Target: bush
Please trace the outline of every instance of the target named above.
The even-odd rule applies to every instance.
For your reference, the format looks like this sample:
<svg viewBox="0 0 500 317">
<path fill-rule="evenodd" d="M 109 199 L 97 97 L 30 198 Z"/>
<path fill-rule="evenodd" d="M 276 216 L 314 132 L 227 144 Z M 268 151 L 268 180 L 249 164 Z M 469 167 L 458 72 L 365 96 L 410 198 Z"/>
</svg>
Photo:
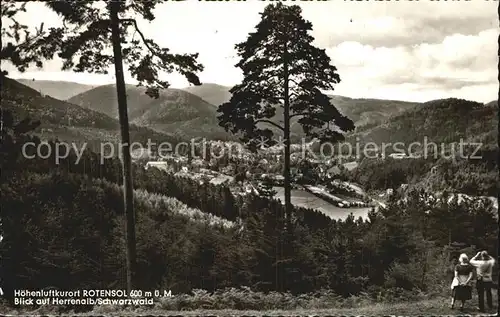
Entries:
<svg viewBox="0 0 500 317">
<path fill-rule="evenodd" d="M 330 290 L 323 290 L 312 293 L 303 294 L 295 296 L 289 293 L 270 292 L 266 293 L 254 291 L 247 287 L 240 288 L 230 288 L 217 291 L 211 294 L 202 290 L 193 290 L 192 294 L 183 294 L 170 298 L 164 298 L 159 300 L 156 308 L 160 310 L 172 310 L 176 311 L 202 309 L 265 310 L 312 309 L 345 308 L 357 307 L 370 304 L 371 300 L 367 294 L 345 298 L 341 297 Z"/>
</svg>

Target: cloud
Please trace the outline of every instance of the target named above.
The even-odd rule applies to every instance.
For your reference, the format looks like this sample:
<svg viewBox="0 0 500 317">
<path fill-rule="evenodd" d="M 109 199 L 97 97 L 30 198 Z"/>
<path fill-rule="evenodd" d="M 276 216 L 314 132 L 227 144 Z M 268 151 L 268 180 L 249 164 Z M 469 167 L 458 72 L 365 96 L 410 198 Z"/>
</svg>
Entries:
<svg viewBox="0 0 500 317">
<path fill-rule="evenodd" d="M 442 19 L 438 19 L 434 17 L 406 19 L 390 16 L 386 16 L 361 20 L 342 24 L 342 27 L 334 28 L 328 33 L 317 31 L 316 38 L 318 43 L 330 47 L 348 41 L 358 42 L 366 45 L 391 47 L 403 45 L 408 46 L 423 43 L 439 43 L 447 36 L 455 33 L 465 35 L 474 35 L 485 29 L 494 27 L 497 18 L 491 14 L 491 18 L 479 17 L 474 17 L 466 19 L 446 18 Z"/>
<path fill-rule="evenodd" d="M 375 47 L 357 42 L 344 42 L 327 50 L 334 64 L 338 68 L 342 81 L 337 91 L 343 91 L 351 96 L 351 91 L 359 91 L 359 86 L 374 87 L 405 85 L 405 90 L 418 91 L 431 90 L 454 91 L 471 87 L 477 88 L 483 85 L 491 85 L 497 83 L 497 71 L 496 66 L 498 62 L 496 43 L 499 34 L 497 29 L 488 29 L 474 36 L 470 35 L 454 34 L 445 37 L 441 43 L 430 44 L 426 43 L 411 46 L 383 47 Z M 487 100 L 494 99 L 497 91 L 492 90 L 482 98 Z"/>
<path fill-rule="evenodd" d="M 342 81 L 336 88 L 335 93 L 356 97 L 396 99 L 424 101 L 454 94 L 458 97 L 483 101 L 495 100 L 498 90 L 496 77 L 498 24 L 496 13 L 497 4 L 492 1 L 472 1 L 381 1 L 345 1 L 311 2 L 302 5 L 304 18 L 312 22 L 316 45 L 325 48 L 339 70 Z M 241 71 L 233 66 L 237 63 L 234 45 L 243 41 L 259 21 L 259 13 L 268 3 L 257 1 L 216 3 L 210 2 L 187 1 L 183 2 L 166 2 L 155 9 L 157 19 L 151 23 L 139 19 L 139 24 L 145 35 L 175 53 L 199 53 L 199 60 L 206 68 L 200 75 L 201 82 L 213 82 L 230 86 L 241 81 Z M 110 83 L 114 81 L 113 76 L 66 73 L 60 72 L 61 61 L 55 60 L 46 62 L 42 73 L 32 69 L 21 77 L 28 78 L 68 80 L 93 84 Z M 43 20 L 47 26 L 60 25 L 57 16 L 39 3 L 30 3 L 26 14 L 20 17 L 21 21 L 37 27 Z M 187 86 L 187 82 L 182 76 L 163 74 L 163 79 L 168 79 L 174 88 Z M 127 75 L 127 81 L 133 83 L 132 78 Z M 7 70 L 16 75 L 8 65 Z"/>
<path fill-rule="evenodd" d="M 403 100 L 420 102 L 424 102 L 437 99 L 452 98 L 459 98 L 481 102 L 489 102 L 497 99 L 499 87 L 499 83 L 493 83 L 485 85 L 473 86 L 470 85 L 455 89 L 443 90 L 438 87 L 425 87 L 415 84 L 378 85 L 374 86 L 369 84 L 365 85 L 360 84 L 356 91 L 349 88 L 341 87 L 341 83 L 335 93 L 339 95 L 350 97 L 360 97 L 395 100 Z"/>
<path fill-rule="evenodd" d="M 439 45 L 423 44 L 417 46 L 416 56 L 426 59 L 431 59 L 435 62 L 439 62 L 450 65 L 455 68 L 469 68 L 477 70 L 485 70 L 491 68 L 491 65 L 496 62 L 497 58 L 496 42 L 499 34 L 497 29 L 484 30 L 473 36 L 471 35 L 455 34 L 447 36 Z"/>
<path fill-rule="evenodd" d="M 335 46 L 346 41 L 351 41 L 373 46 L 383 46 L 388 47 L 413 45 L 423 43 L 441 43 L 444 38 L 451 34 L 475 35 L 483 30 L 497 27 L 498 23 L 497 10 L 498 5 L 493 1 L 418 1 L 384 2 L 374 1 L 358 3 L 349 1 L 341 3 L 336 1 L 332 1 L 322 6 L 304 6 L 304 16 L 313 22 L 315 29 L 313 33 L 319 45 L 329 47 Z"/>
</svg>

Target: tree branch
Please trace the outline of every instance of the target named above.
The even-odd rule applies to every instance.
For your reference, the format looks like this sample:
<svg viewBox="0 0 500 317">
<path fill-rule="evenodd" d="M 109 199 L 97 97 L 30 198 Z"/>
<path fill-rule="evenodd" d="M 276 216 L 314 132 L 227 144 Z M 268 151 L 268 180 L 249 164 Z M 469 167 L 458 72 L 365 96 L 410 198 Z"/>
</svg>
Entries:
<svg viewBox="0 0 500 317">
<path fill-rule="evenodd" d="M 36 41 L 40 39 L 44 34 L 43 29 L 43 23 L 41 23 L 41 25 L 40 29 L 39 29 L 35 27 L 36 32 L 37 33 L 33 36 L 31 38 L 29 34 L 25 34 L 25 38 L 23 42 L 16 46 L 18 50 L 26 49 Z"/>
<path fill-rule="evenodd" d="M 290 81 L 299 87 L 300 87 L 300 84 L 296 82 L 293 78 L 289 78 L 289 82 Z"/>
<path fill-rule="evenodd" d="M 296 98 L 299 94 L 298 93 L 294 91 L 295 92 L 291 92 L 289 95 L 290 100 L 291 99 L 295 96 Z"/>
<path fill-rule="evenodd" d="M 309 112 L 299 112 L 301 113 L 297 113 L 290 115 L 290 118 L 301 116 L 305 115 L 309 115 L 311 113 Z"/>
<path fill-rule="evenodd" d="M 140 30 L 138 26 L 137 21 L 134 19 L 128 18 L 126 19 L 121 19 L 118 21 L 123 22 L 129 22 L 133 23 L 135 29 L 137 33 L 139 33 L 140 36 L 143 42 L 150 52 L 154 55 L 158 56 L 158 54 L 148 43 L 144 35 Z"/>
<path fill-rule="evenodd" d="M 277 85 L 280 86 L 284 84 L 284 80 L 281 79 L 278 75 L 274 74 L 269 74 L 271 75 L 263 77 L 255 78 L 261 81 L 264 81 L 269 82 L 271 79 L 276 78 L 277 78 Z M 254 81 L 253 79 L 252 82 Z"/>
<path fill-rule="evenodd" d="M 260 122 L 265 123 L 267 123 L 274 126 L 283 131 L 284 131 L 284 128 L 276 123 L 272 121 L 265 119 L 260 119 L 255 121 L 256 124 Z"/>
</svg>

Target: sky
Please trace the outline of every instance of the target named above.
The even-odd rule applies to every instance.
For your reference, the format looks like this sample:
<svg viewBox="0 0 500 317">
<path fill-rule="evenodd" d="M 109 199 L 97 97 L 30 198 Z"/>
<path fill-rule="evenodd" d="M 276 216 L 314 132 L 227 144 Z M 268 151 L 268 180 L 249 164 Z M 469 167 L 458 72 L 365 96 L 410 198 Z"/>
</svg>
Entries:
<svg viewBox="0 0 500 317">
<path fill-rule="evenodd" d="M 435 99 L 453 97 L 485 102 L 497 99 L 498 93 L 497 67 L 498 63 L 497 44 L 499 33 L 498 2 L 485 0 L 455 1 L 353 1 L 331 0 L 329 1 L 287 2 L 300 5 L 303 10 L 303 17 L 312 23 L 315 45 L 326 50 L 338 70 L 341 80 L 335 87 L 334 94 L 357 98 L 374 98 L 416 101 L 426 101 Z M 153 39 L 161 46 L 170 48 L 175 53 L 199 53 L 199 60 L 206 68 L 199 75 L 202 82 L 231 86 L 240 82 L 242 78 L 241 70 L 234 67 L 238 60 L 234 48 L 235 44 L 245 41 L 248 33 L 253 31 L 260 18 L 259 14 L 269 2 L 256 0 L 220 2 L 204 2 L 189 0 L 182 2 L 166 2 L 156 7 L 156 19 L 152 22 L 139 21 L 139 25 L 145 35 Z M 66 72 L 60 72 L 62 63 L 58 60 L 47 61 L 42 70 L 33 68 L 22 74 L 9 65 L 2 64 L 12 78 L 26 78 L 38 80 L 62 80 L 94 85 L 114 83 L 114 76 Z M 60 25 L 60 18 L 40 3 L 30 3 L 27 7 L 27 12 L 19 16 L 18 20 L 33 27 L 44 21 L 45 26 Z M 162 74 L 162 79 L 167 79 L 175 89 L 188 86 L 187 80 L 178 75 Z M 127 73 L 126 82 L 135 83 Z"/>
</svg>

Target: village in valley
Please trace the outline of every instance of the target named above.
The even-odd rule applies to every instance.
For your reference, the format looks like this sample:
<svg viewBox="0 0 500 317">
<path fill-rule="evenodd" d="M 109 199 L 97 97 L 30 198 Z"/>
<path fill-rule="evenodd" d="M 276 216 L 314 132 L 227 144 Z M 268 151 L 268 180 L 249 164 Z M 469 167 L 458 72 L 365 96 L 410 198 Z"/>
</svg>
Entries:
<svg viewBox="0 0 500 317">
<path fill-rule="evenodd" d="M 183 154 L 153 152 L 146 148 L 135 151 L 136 162 L 146 169 L 155 168 L 168 173 L 218 185 L 229 186 L 234 194 L 242 195 L 250 193 L 260 195 L 259 189 L 263 186 L 271 187 L 275 198 L 283 199 L 284 176 L 282 174 L 282 149 L 277 146 L 261 149 L 255 153 L 249 152 L 241 143 L 226 141 L 204 141 L 202 142 L 193 142 L 184 148 Z M 396 188 L 367 192 L 359 185 L 349 179 L 349 172 L 355 169 L 359 164 L 355 157 L 329 157 L 318 155 L 307 157 L 307 151 L 299 144 L 293 144 L 291 157 L 292 203 L 298 206 L 317 209 L 333 219 L 344 219 L 351 214 L 356 218 L 360 217 L 366 219 L 370 210 L 385 207 L 385 203 L 394 192 L 405 193 L 409 184 L 402 184 Z M 413 160 L 414 156 L 403 153 L 391 153 L 387 155 L 375 152 L 373 160 Z M 497 197 L 473 196 L 458 193 L 458 201 L 472 201 L 481 202 L 490 201 L 498 208 Z M 431 175 L 437 170 L 437 166 L 430 170 Z M 308 151 L 311 144 L 306 144 Z M 453 194 L 448 199 L 453 199 Z"/>
<path fill-rule="evenodd" d="M 455 315 L 454 299 L 462 301 L 462 313 L 497 311 L 498 271 L 494 258 L 498 258 L 498 113 L 496 59 L 498 32 L 492 2 L 386 1 L 323 1 L 319 3 L 244 1 L 213 4 L 205 1 L 149 1 L 122 0 L 116 1 L 2 1 L 0 189 L 2 194 L 0 230 L 0 311 L 10 315 L 208 315 L 212 316 L 327 315 Z M 104 295 L 46 299 L 20 298 L 23 294 L 66 294 L 81 290 L 102 290 Z"/>
</svg>

